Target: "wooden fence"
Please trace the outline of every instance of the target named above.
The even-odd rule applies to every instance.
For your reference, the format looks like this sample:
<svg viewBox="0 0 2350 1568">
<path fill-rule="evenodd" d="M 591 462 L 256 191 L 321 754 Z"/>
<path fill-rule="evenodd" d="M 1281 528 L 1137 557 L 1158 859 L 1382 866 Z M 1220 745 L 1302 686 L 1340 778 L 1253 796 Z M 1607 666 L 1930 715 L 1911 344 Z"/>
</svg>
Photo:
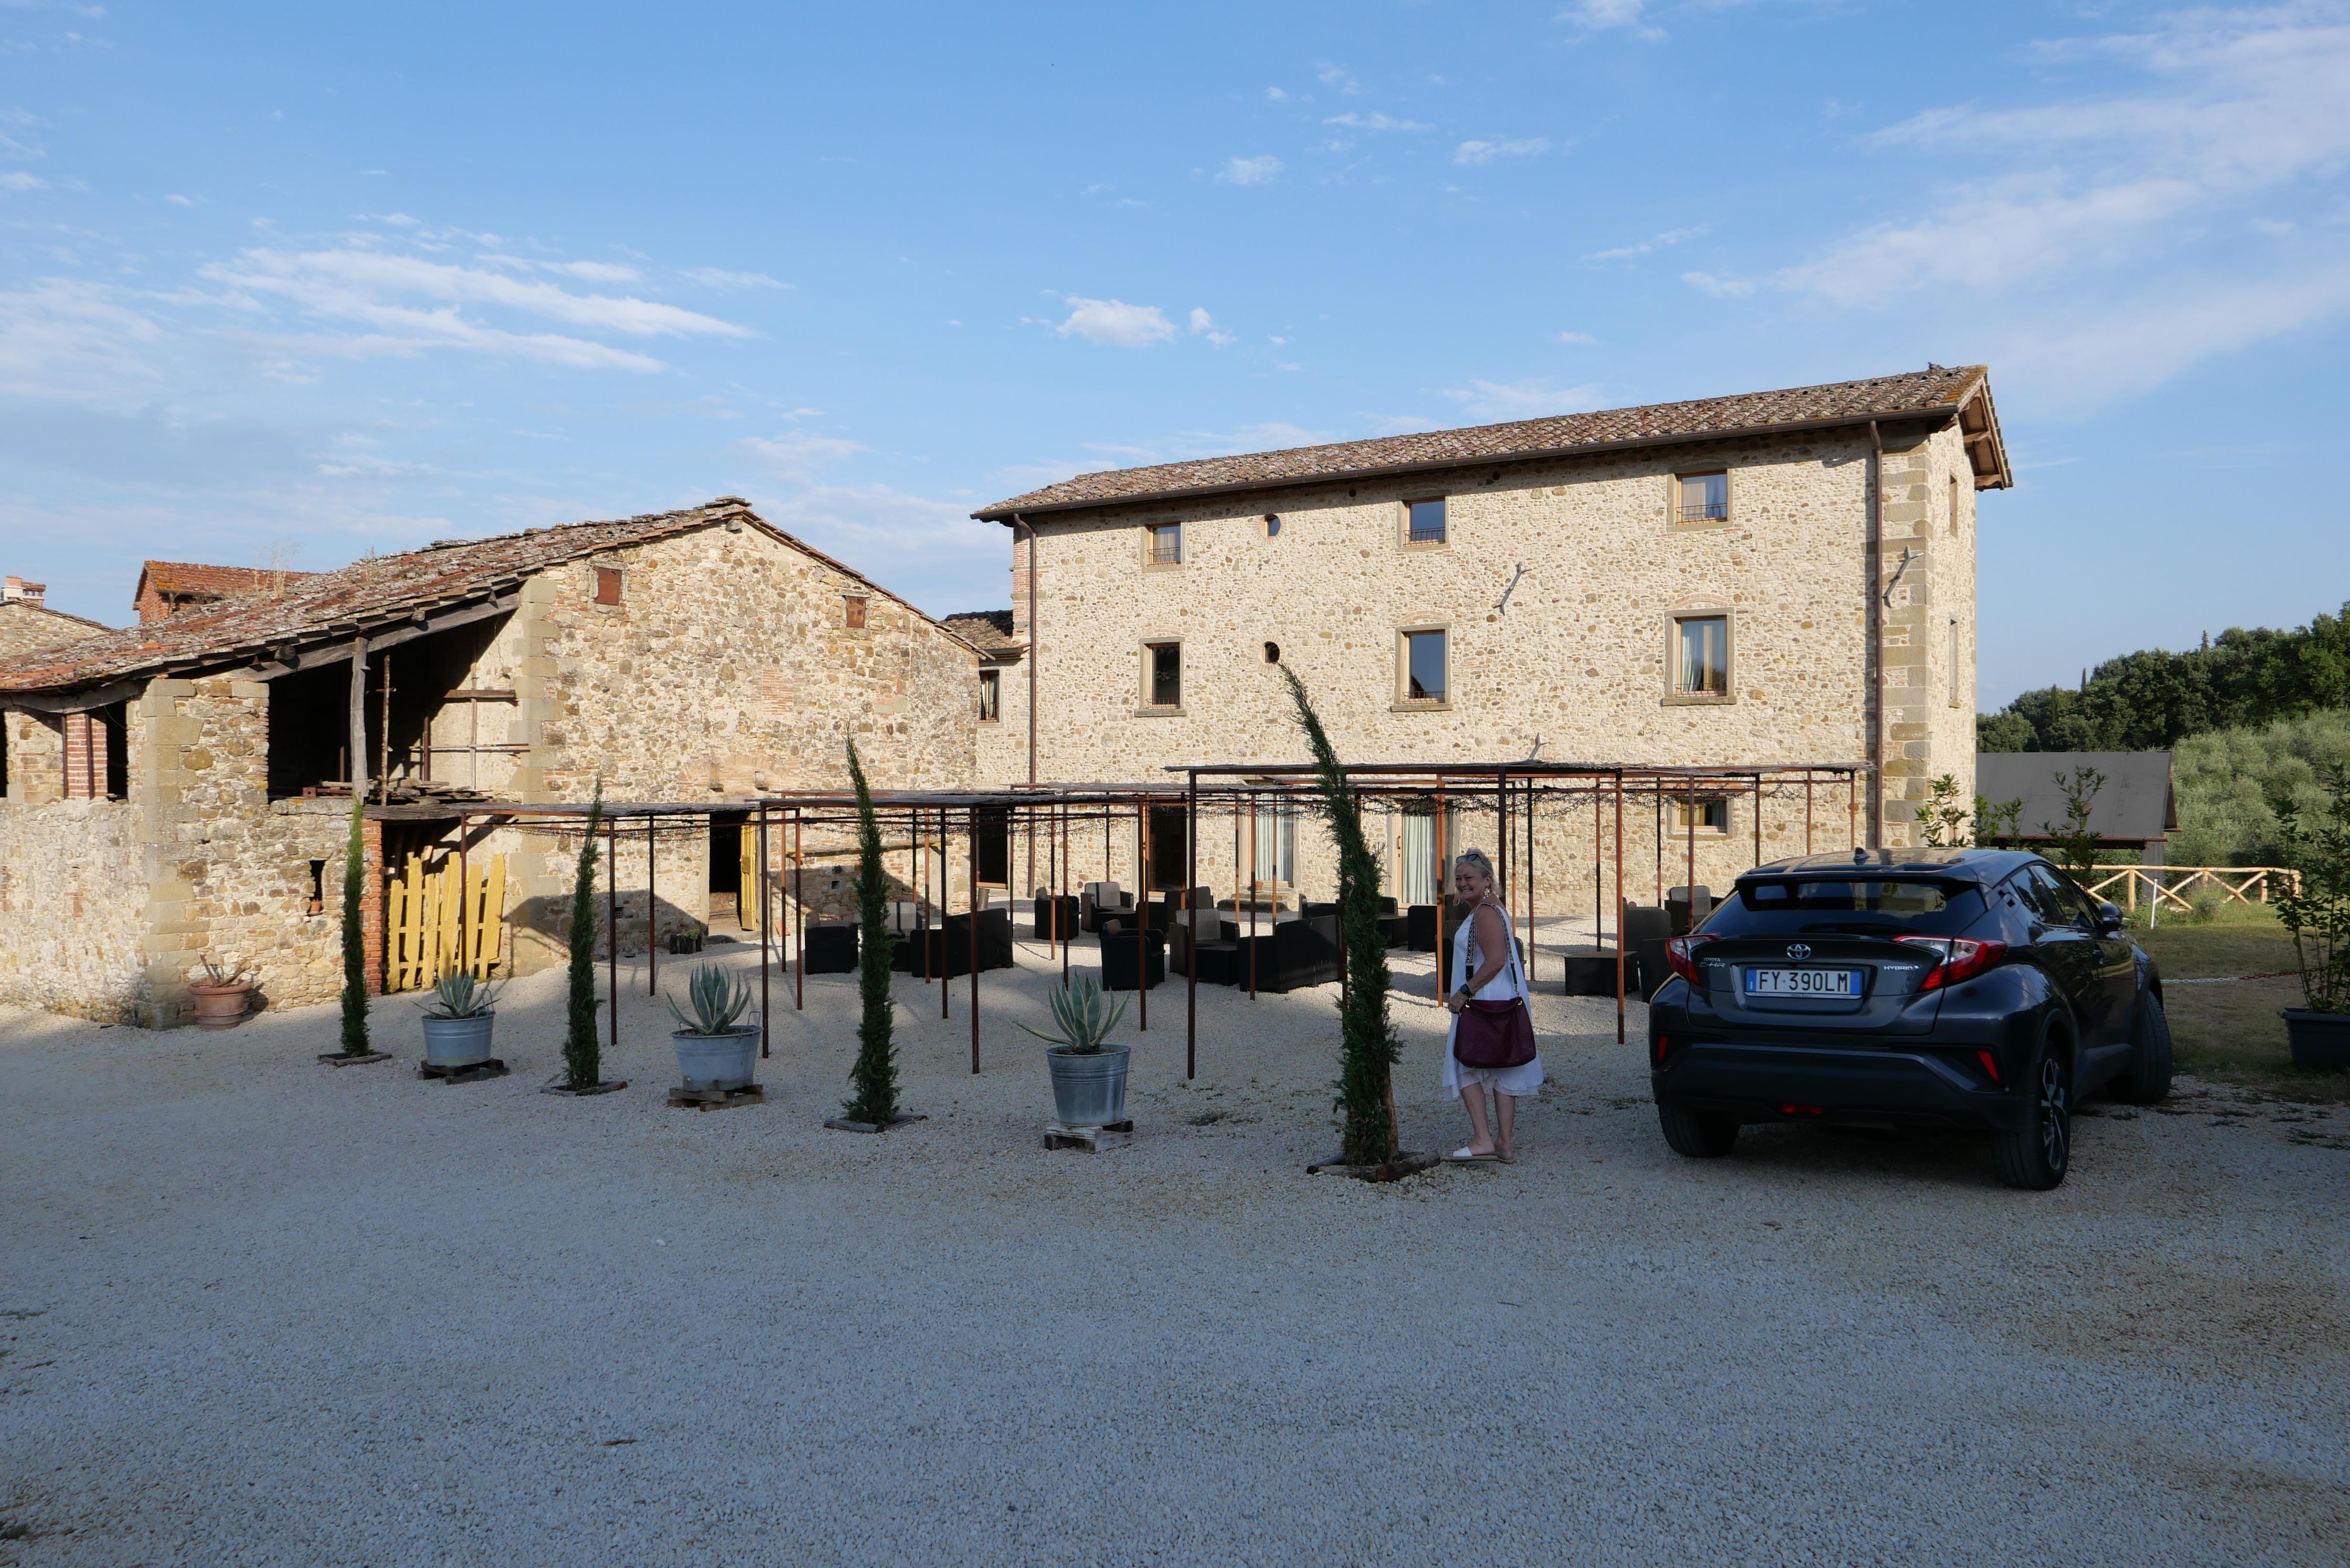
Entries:
<svg viewBox="0 0 2350 1568">
<path fill-rule="evenodd" d="M 460 864 L 455 855 L 444 856 L 439 871 L 428 870 L 424 855 L 411 856 L 400 876 L 388 886 L 386 903 L 386 990 L 399 992 L 428 988 L 446 975 L 464 969 L 482 980 L 500 962 L 505 857 L 498 854 L 473 870 L 470 888 L 460 890 Z"/>
<path fill-rule="evenodd" d="M 2166 903 L 2183 910 L 2191 909 L 2190 894 L 2201 887 L 2215 888 L 2245 905 L 2268 902 L 2272 878 L 2287 890 L 2297 888 L 2299 873 L 2282 867 L 2242 867 L 2128 866 L 2095 867 L 2085 889 L 2094 897 L 2111 898 L 2106 890 L 2120 882 L 2123 886 L 2122 903 L 2132 912 L 2138 907 L 2142 888 L 2149 903 Z"/>
</svg>

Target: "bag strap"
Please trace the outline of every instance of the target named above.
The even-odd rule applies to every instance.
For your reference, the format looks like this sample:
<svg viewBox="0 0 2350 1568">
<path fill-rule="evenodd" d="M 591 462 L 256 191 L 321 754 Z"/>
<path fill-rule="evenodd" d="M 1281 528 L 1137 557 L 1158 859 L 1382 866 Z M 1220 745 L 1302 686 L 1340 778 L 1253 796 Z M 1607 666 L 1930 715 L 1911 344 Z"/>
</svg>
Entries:
<svg viewBox="0 0 2350 1568">
<path fill-rule="evenodd" d="M 1524 1001 L 1530 991 L 1519 964 L 1517 945 L 1513 924 L 1507 913 L 1497 909 L 1496 912 L 1503 919 L 1507 971 L 1513 975 L 1518 985 L 1518 1000 Z M 1464 940 L 1456 944 L 1461 955 L 1461 985 L 1465 987 L 1475 972 L 1467 967 L 1466 956 L 1468 942 Z M 1464 929 L 1473 929 L 1473 912 L 1463 923 Z"/>
</svg>

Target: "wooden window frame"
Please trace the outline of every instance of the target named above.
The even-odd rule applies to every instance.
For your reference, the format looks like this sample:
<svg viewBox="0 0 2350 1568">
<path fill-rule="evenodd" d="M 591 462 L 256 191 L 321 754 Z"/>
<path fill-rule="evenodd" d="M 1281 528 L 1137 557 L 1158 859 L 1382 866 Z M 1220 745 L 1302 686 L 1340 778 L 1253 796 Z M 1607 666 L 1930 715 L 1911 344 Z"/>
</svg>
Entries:
<svg viewBox="0 0 2350 1568">
<path fill-rule="evenodd" d="M 1142 558 L 1145 570 L 1178 570 L 1184 565 L 1187 554 L 1186 524 L 1178 520 L 1145 524 L 1142 527 Z M 1158 544 L 1160 530 L 1170 528 L 1175 531 L 1174 559 L 1163 560 L 1159 557 Z"/>
<path fill-rule="evenodd" d="M 1452 624 L 1432 621 L 1409 624 L 1396 628 L 1394 639 L 1395 673 L 1390 711 L 1397 712 L 1423 712 L 1450 711 L 1454 685 Z M 1437 699 L 1417 699 L 1410 697 L 1410 639 L 1415 636 L 1432 634 L 1444 637 L 1444 695 Z"/>
<path fill-rule="evenodd" d="M 860 630 L 868 629 L 869 623 L 869 596 L 859 594 L 843 594 L 845 629 Z"/>
<path fill-rule="evenodd" d="M 1002 672 L 1000 668 L 983 668 L 979 672 L 980 697 L 978 722 L 993 724 L 1002 722 Z M 989 699 L 993 691 L 993 703 Z"/>
<path fill-rule="evenodd" d="M 1695 532 L 1731 527 L 1738 515 L 1735 468 L 1726 463 L 1674 469 L 1668 478 L 1667 519 L 1669 527 L 1677 532 Z M 1724 482 L 1723 516 L 1686 519 L 1682 516 L 1681 486 L 1685 480 L 1709 477 L 1720 474 Z"/>
<path fill-rule="evenodd" d="M 597 566 L 592 568 L 595 574 L 592 602 L 600 607 L 618 607 L 625 603 L 627 569 L 618 566 Z"/>
<path fill-rule="evenodd" d="M 1179 637 L 1157 637 L 1145 639 L 1139 645 L 1140 690 L 1136 712 L 1139 717 L 1183 717 L 1184 640 Z M 1155 651 L 1162 648 L 1173 648 L 1176 655 L 1177 703 L 1170 705 L 1159 705 L 1153 701 L 1155 691 Z"/>
<path fill-rule="evenodd" d="M 1412 494 L 1401 498 L 1396 503 L 1398 546 L 1404 551 L 1423 552 L 1450 550 L 1451 545 L 1451 533 L 1450 493 Z M 1433 540 L 1414 540 L 1411 535 L 1410 510 L 1413 505 L 1430 503 L 1443 504 L 1445 511 L 1443 537 Z"/>
<path fill-rule="evenodd" d="M 1692 833 L 1689 820 L 1690 799 L 1685 795 L 1667 794 L 1668 806 L 1666 835 L 1668 841 L 1683 840 L 1692 836 L 1698 839 L 1728 839 L 1731 835 L 1731 801 L 1729 795 L 1700 795 L 1696 802 L 1700 816 Z M 1721 808 L 1722 822 L 1719 827 L 1702 820 L 1702 815 L 1716 805 Z"/>
<path fill-rule="evenodd" d="M 1665 660 L 1663 706 L 1733 705 L 1737 701 L 1739 627 L 1737 615 L 1733 610 L 1717 607 L 1684 609 L 1667 612 L 1664 618 Z M 1680 691 L 1677 683 L 1681 656 L 1681 626 L 1686 621 L 1720 619 L 1725 627 L 1725 691 L 1720 694 Z"/>
</svg>

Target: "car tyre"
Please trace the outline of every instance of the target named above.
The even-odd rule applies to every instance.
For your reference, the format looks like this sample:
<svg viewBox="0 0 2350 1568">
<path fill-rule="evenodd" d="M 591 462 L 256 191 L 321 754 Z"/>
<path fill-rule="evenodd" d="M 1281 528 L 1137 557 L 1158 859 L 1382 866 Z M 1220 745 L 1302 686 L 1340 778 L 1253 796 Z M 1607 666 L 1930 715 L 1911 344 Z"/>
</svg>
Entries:
<svg viewBox="0 0 2350 1568">
<path fill-rule="evenodd" d="M 1740 1133 L 1740 1124 L 1733 1120 L 1698 1113 L 1676 1106 L 1660 1104 L 1658 1108 L 1661 1130 L 1669 1147 L 1684 1157 L 1701 1158 L 1721 1158 L 1731 1153 Z"/>
<path fill-rule="evenodd" d="M 1997 1172 L 2005 1185 L 2029 1190 L 2049 1190 L 2061 1184 L 2069 1168 L 2072 1116 L 2070 1064 L 2052 1026 L 2043 1034 L 2026 1082 L 2028 1098 L 2025 1114 L 2013 1128 L 1994 1134 L 1993 1149 Z"/>
<path fill-rule="evenodd" d="M 2133 1053 L 2130 1070 L 2113 1084 L 2114 1097 L 2131 1105 L 2152 1106 L 2165 1100 L 2170 1092 L 2173 1066 L 2172 1038 L 2160 996 L 2150 991 L 2141 997 L 2132 1032 Z"/>
</svg>

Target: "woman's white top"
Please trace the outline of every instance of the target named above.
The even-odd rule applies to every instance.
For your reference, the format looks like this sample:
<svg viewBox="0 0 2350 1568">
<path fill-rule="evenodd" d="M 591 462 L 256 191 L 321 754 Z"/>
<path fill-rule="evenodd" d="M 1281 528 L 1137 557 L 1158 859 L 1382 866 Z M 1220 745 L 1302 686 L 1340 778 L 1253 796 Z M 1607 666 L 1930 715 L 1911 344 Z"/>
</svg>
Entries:
<svg viewBox="0 0 2350 1568">
<path fill-rule="evenodd" d="M 1463 1083 L 1477 1083 L 1494 1092 L 1518 1096 L 1531 1094 L 1544 1081 L 1540 1056 L 1515 1067 L 1482 1069 L 1464 1066 L 1452 1053 L 1459 1020 L 1454 1017 L 1445 1044 L 1442 1085 L 1447 1093 L 1457 1096 Z M 1503 966 L 1482 989 L 1471 993 L 1475 1001 L 1503 1001 L 1531 996 L 1518 960 L 1513 923 L 1507 910 L 1499 905 L 1490 905 L 1504 923 L 1507 957 Z M 1461 923 L 1453 948 L 1452 975 L 1444 993 L 1448 998 L 1463 988 L 1483 962 L 1474 939 L 1474 909 Z"/>
</svg>

